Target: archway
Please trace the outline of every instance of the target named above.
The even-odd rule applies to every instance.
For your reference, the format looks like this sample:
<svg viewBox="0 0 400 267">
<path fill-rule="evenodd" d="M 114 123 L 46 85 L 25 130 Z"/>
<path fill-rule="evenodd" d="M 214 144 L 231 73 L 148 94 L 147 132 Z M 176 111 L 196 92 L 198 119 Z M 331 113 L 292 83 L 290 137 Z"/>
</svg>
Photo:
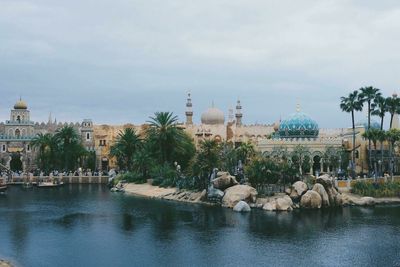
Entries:
<svg viewBox="0 0 400 267">
<path fill-rule="evenodd" d="M 23 167 L 22 160 L 21 162 L 20 155 L 18 154 L 12 154 L 10 164 L 10 169 L 15 172 L 18 171 L 22 171 Z"/>
<path fill-rule="evenodd" d="M 319 155 L 315 155 L 313 158 L 313 167 L 314 175 L 317 170 L 320 174 L 321 170 L 321 165 L 320 160 L 321 162 L 321 157 Z"/>
<path fill-rule="evenodd" d="M 101 165 L 102 172 L 103 171 L 108 171 L 109 167 L 109 162 L 108 158 L 102 158 Z"/>
</svg>

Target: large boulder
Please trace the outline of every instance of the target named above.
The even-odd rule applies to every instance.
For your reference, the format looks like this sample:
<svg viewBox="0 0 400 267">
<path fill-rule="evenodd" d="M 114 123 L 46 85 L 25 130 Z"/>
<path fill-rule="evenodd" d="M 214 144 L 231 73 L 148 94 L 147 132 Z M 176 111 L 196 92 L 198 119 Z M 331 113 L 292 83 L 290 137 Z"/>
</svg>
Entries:
<svg viewBox="0 0 400 267">
<path fill-rule="evenodd" d="M 229 187 L 239 184 L 236 180 L 234 176 L 232 176 L 227 172 L 218 172 L 217 174 L 217 178 L 216 178 L 211 181 L 214 187 L 218 189 L 223 190 L 227 189 Z"/>
<path fill-rule="evenodd" d="M 328 195 L 323 185 L 319 183 L 317 183 L 313 186 L 312 190 L 316 192 L 321 196 L 322 202 L 322 206 L 325 207 L 329 207 L 330 205 L 330 200 Z"/>
<path fill-rule="evenodd" d="M 250 186 L 246 185 L 235 185 L 225 190 L 225 194 L 222 200 L 222 206 L 232 208 L 240 201 L 246 201 L 247 203 L 256 202 L 257 194 L 257 190 L 254 188 Z"/>
<path fill-rule="evenodd" d="M 251 210 L 250 206 L 244 201 L 240 201 L 234 206 L 233 210 L 237 212 L 250 212 Z"/>
<path fill-rule="evenodd" d="M 322 199 L 320 195 L 316 192 L 312 190 L 308 190 L 301 198 L 300 205 L 302 208 L 317 209 L 321 208 L 322 204 Z"/>
<path fill-rule="evenodd" d="M 322 184 L 325 189 L 325 190 L 328 195 L 329 201 L 330 206 L 340 206 L 343 204 L 343 200 L 341 195 L 337 190 L 335 186 L 335 182 L 333 178 L 326 174 L 318 177 L 316 181 L 317 183 Z"/>
<path fill-rule="evenodd" d="M 211 186 L 208 188 L 207 197 L 208 200 L 217 201 L 221 200 L 224 196 L 224 192 L 218 189 L 214 188 Z"/>
<path fill-rule="evenodd" d="M 292 211 L 293 209 L 293 204 L 292 199 L 288 196 L 283 196 L 285 197 L 276 198 L 275 203 L 276 201 L 276 210 L 283 211 Z"/>
<path fill-rule="evenodd" d="M 307 193 L 308 188 L 307 184 L 301 181 L 299 181 L 295 182 L 292 186 L 293 190 L 291 191 L 295 190 L 298 196 L 301 197 L 306 191 Z"/>
<path fill-rule="evenodd" d="M 364 206 L 370 206 L 375 205 L 375 201 L 376 202 L 374 198 L 372 197 L 361 197 L 360 199 L 354 200 L 354 204 Z"/>
<path fill-rule="evenodd" d="M 329 188 L 333 186 L 334 184 L 333 178 L 332 178 L 327 174 L 325 174 L 320 176 L 316 179 L 316 183 L 319 183 L 323 185 L 325 189 L 326 188 Z"/>
<path fill-rule="evenodd" d="M 276 209 L 276 202 L 277 201 L 273 200 L 272 201 L 265 203 L 263 207 L 263 210 L 271 211 L 275 211 Z"/>
</svg>

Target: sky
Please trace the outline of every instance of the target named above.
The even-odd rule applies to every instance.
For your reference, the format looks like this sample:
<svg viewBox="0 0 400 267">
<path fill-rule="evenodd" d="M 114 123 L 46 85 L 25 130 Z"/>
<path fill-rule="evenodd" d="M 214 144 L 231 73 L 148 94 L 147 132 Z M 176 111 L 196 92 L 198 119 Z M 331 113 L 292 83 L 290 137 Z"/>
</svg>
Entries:
<svg viewBox="0 0 400 267">
<path fill-rule="evenodd" d="M 10 110 L 20 96 L 27 102 L 34 121 L 47 121 L 50 112 L 59 121 L 80 121 L 89 117 L 97 124 L 145 123 L 155 111 L 172 111 L 183 121 L 187 92 L 191 91 L 195 123 L 200 122 L 201 113 L 213 104 L 228 114 L 228 108 L 234 108 L 238 98 L 242 102 L 244 124 L 270 124 L 295 112 L 297 102 L 302 110 L 316 120 L 321 128 L 348 127 L 351 123 L 350 115 L 339 111 L 340 98 L 363 86 L 373 86 L 381 89 L 386 97 L 399 90 L 400 66 L 400 1 L 338 0 L 313 1 L 229 0 L 174 1 L 156 0 L 137 1 L 133 0 L 73 0 L 65 1 L 43 0 L 0 0 L 0 121 L 8 119 Z M 357 113 L 357 120 L 365 120 L 365 113 Z"/>
</svg>

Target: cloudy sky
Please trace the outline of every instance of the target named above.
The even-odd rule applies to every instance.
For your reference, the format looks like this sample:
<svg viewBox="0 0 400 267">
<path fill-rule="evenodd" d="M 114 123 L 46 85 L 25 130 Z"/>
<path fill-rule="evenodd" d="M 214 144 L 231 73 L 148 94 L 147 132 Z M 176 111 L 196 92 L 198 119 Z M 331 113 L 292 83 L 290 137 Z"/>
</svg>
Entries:
<svg viewBox="0 0 400 267">
<path fill-rule="evenodd" d="M 195 121 L 199 122 L 200 114 L 213 102 L 227 114 L 238 98 L 242 101 L 245 123 L 271 123 L 295 111 L 296 102 L 300 102 L 303 111 L 311 115 L 323 127 L 348 127 L 351 118 L 339 110 L 340 97 L 360 87 L 370 85 L 381 88 L 385 95 L 390 95 L 400 87 L 400 1 L 337 0 L 333 1 L 207 0 L 196 1 L 132 0 L 73 0 L 65 1 L 43 0 L 0 0 L 0 120 L 8 119 L 9 110 L 20 96 L 29 104 L 33 121 L 47 121 L 50 110 L 59 121 L 80 121 L 85 118 L 92 118 L 95 123 L 142 123 L 156 111 L 174 111 L 183 121 L 187 90 L 192 91 Z M 364 119 L 366 115 L 359 113 L 358 120 Z"/>
</svg>

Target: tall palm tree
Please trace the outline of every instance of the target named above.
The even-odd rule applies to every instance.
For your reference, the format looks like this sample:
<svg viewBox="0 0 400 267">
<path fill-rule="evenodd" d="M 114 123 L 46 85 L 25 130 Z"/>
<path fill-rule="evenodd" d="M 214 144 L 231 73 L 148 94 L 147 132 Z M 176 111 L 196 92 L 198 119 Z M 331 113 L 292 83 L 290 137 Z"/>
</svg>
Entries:
<svg viewBox="0 0 400 267">
<path fill-rule="evenodd" d="M 368 113 L 368 125 L 367 130 L 371 129 L 370 128 L 370 123 L 371 113 L 373 110 L 374 105 L 371 105 L 373 102 L 377 97 L 381 97 L 380 89 L 371 86 L 367 87 L 363 87 L 359 89 L 360 91 L 360 101 L 367 103 Z M 368 147 L 369 167 L 369 172 L 371 168 L 372 157 L 371 159 L 371 141 L 372 140 L 368 139 Z"/>
<path fill-rule="evenodd" d="M 38 148 L 39 152 L 38 153 L 38 157 L 39 165 L 41 170 L 47 170 L 50 164 L 49 163 L 49 155 L 48 150 L 49 150 L 52 143 L 51 138 L 52 140 L 52 138 L 51 134 L 47 133 L 46 134 L 40 133 L 39 133 L 32 139 L 31 144 L 33 147 Z"/>
<path fill-rule="evenodd" d="M 377 96 L 373 101 L 372 106 L 373 112 L 370 114 L 375 115 L 380 117 L 380 127 L 381 133 L 380 131 L 378 139 L 380 142 L 381 164 L 380 165 L 380 174 L 382 174 L 383 156 L 383 143 L 385 140 L 385 134 L 383 130 L 384 118 L 388 109 L 387 102 L 386 98 L 385 98 L 381 96 Z"/>
<path fill-rule="evenodd" d="M 384 130 L 380 130 L 379 134 L 378 135 L 378 139 L 380 143 L 381 157 L 380 170 L 380 174 L 382 177 L 383 171 L 384 162 L 383 151 L 383 144 L 386 140 L 387 136 L 386 132 Z"/>
<path fill-rule="evenodd" d="M 78 133 L 73 126 L 65 126 L 57 131 L 55 135 L 56 140 L 58 140 L 63 160 L 62 165 L 65 170 L 73 170 L 76 166 L 77 162 L 83 151 L 80 137 Z"/>
<path fill-rule="evenodd" d="M 126 167 L 130 171 L 132 171 L 133 167 L 135 153 L 137 153 L 142 146 L 142 141 L 133 128 L 127 128 L 123 130 L 125 131 L 121 131 L 118 136 L 115 144 L 111 146 L 111 155 L 116 157 L 120 164 L 122 163 L 125 166 L 120 166 L 120 168 Z"/>
<path fill-rule="evenodd" d="M 393 122 L 393 118 L 395 114 L 399 114 L 400 112 L 400 98 L 397 98 L 397 96 L 392 96 L 394 97 L 388 97 L 386 100 L 387 110 L 390 114 L 390 125 L 389 129 L 393 128 L 392 127 Z"/>
<path fill-rule="evenodd" d="M 154 117 L 150 117 L 149 126 L 150 126 L 147 131 L 149 141 L 154 144 L 155 148 L 160 155 L 161 163 L 170 162 L 170 164 L 172 159 L 171 157 L 173 153 L 174 149 L 181 149 L 181 145 L 185 138 L 183 129 L 177 127 L 178 117 L 174 115 L 170 112 L 156 112 Z"/>
<path fill-rule="evenodd" d="M 379 140 L 381 131 L 380 129 L 379 129 L 372 128 L 364 132 L 362 136 L 367 139 L 371 142 L 373 143 L 374 147 L 374 167 L 375 175 L 377 174 L 376 163 L 376 155 L 377 141 Z"/>
<path fill-rule="evenodd" d="M 238 158 L 244 163 L 242 164 L 247 164 L 249 159 L 254 155 L 255 151 L 253 144 L 252 144 L 249 142 L 243 142 L 245 143 L 241 143 L 239 147 L 236 148 L 237 154 L 238 154 Z"/>
<path fill-rule="evenodd" d="M 363 103 L 359 101 L 359 95 L 357 90 L 353 91 L 355 92 L 350 93 L 348 97 L 341 97 L 341 102 L 340 107 L 342 111 L 349 113 L 351 113 L 352 122 L 353 136 L 352 161 L 352 171 L 353 179 L 355 176 L 355 127 L 354 112 L 357 111 L 361 111 L 363 106 Z"/>
<path fill-rule="evenodd" d="M 393 169 L 395 161 L 394 148 L 396 142 L 400 141 L 400 130 L 396 129 L 390 129 L 387 133 L 387 138 L 390 143 L 390 152 L 391 156 L 390 169 L 391 177 L 393 177 Z"/>
</svg>

